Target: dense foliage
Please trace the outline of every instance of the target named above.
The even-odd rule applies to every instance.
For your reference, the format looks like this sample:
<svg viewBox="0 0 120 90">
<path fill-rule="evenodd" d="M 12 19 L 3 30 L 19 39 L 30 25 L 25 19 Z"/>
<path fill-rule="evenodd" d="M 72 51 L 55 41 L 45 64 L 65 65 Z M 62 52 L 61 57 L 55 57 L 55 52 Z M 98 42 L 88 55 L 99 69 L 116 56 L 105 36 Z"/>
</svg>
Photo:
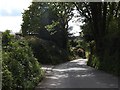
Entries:
<svg viewBox="0 0 120 90">
<path fill-rule="evenodd" d="M 120 21 L 120 2 L 86 2 L 82 3 L 75 3 L 77 9 L 81 15 L 82 16 L 84 17 L 83 22 L 85 23 L 82 27 L 84 35 L 84 39 L 89 43 L 90 53 L 89 58 L 88 65 L 95 67 L 99 69 L 105 70 L 105 71 L 113 73 L 117 75 L 120 75 L 120 59 L 120 46 L 119 48 L 120 42 L 120 25 L 119 27 Z"/>
<path fill-rule="evenodd" d="M 30 47 L 31 47 L 36 58 L 37 58 L 40 63 L 45 64 L 57 64 L 68 61 L 69 59 L 68 54 L 64 49 L 60 48 L 53 42 L 47 40 L 36 38 L 38 37 L 34 37 L 28 36 L 29 37 L 24 37 L 26 38 L 28 42 Z"/>
<path fill-rule="evenodd" d="M 52 41 L 57 44 L 57 46 L 66 50 L 68 49 L 68 23 L 72 18 L 73 14 L 72 10 L 73 12 L 74 5 L 71 3 L 60 3 L 54 2 L 56 3 L 52 2 L 51 3 L 45 2 L 33 2 L 29 7 L 29 9 L 24 11 L 23 15 L 22 32 L 22 33 L 24 36 L 28 35 L 33 34 L 38 37 L 43 39 Z"/>
<path fill-rule="evenodd" d="M 5 90 L 12 90 L 20 88 L 23 89 L 30 89 L 34 88 L 35 85 L 41 80 L 43 75 L 43 70 L 42 72 L 41 67 L 37 60 L 33 55 L 31 48 L 29 47 L 27 42 L 26 41 L 21 39 L 21 40 L 12 39 L 9 37 L 7 36 L 11 36 L 10 33 L 6 32 L 4 32 L 2 36 L 6 39 L 1 39 L 3 40 L 1 41 L 5 42 L 7 38 L 8 41 L 9 40 L 7 43 L 6 41 L 7 45 L 5 44 L 5 47 L 3 44 L 2 59 L 2 89 Z"/>
<path fill-rule="evenodd" d="M 67 61 L 69 58 L 68 52 L 71 56 L 76 57 L 76 55 L 85 58 L 85 53 L 88 58 L 88 62 L 87 64 L 98 69 L 101 69 L 114 74 L 116 75 L 120 75 L 120 19 L 120 2 L 89 2 L 61 3 L 56 3 L 58 2 L 51 3 L 45 2 L 47 3 L 38 3 L 34 2 L 28 7 L 30 8 L 23 13 L 22 34 L 24 39 L 17 39 L 12 35 L 11 35 L 9 30 L 3 33 L 2 40 L 2 46 L 3 50 L 2 55 L 3 58 L 2 63 L 3 69 L 2 67 L 2 72 L 3 76 L 2 79 L 2 83 L 3 89 L 12 90 L 18 88 L 32 89 L 41 79 L 43 74 L 40 63 L 47 64 L 56 64 L 61 63 Z M 84 40 L 77 40 L 79 39 L 69 41 L 68 38 L 68 23 L 71 19 L 73 16 L 73 11 L 76 7 L 79 13 L 81 18 L 80 19 L 84 24 L 81 26 Z M 84 52 L 86 51 L 87 53 Z"/>
<path fill-rule="evenodd" d="M 80 40 L 79 38 L 79 41 L 76 37 L 76 39 L 69 40 L 69 47 L 70 47 L 69 51 L 71 55 L 74 59 L 79 58 L 86 58 L 87 45 L 82 39 Z M 80 37 L 80 36 L 79 35 L 79 37 Z"/>
<path fill-rule="evenodd" d="M 26 39 L 26 37 L 30 37 L 28 40 L 29 44 L 34 52 L 35 57 L 39 60 L 40 63 L 49 64 L 55 64 L 67 61 L 68 59 L 69 61 L 68 55 L 69 51 L 68 50 L 69 45 L 68 44 L 68 22 L 72 19 L 73 15 L 74 5 L 71 3 L 64 3 L 50 2 L 52 3 L 46 2 L 33 2 L 29 7 L 29 9 L 24 11 L 23 16 L 22 30 L 22 34 Z"/>
</svg>

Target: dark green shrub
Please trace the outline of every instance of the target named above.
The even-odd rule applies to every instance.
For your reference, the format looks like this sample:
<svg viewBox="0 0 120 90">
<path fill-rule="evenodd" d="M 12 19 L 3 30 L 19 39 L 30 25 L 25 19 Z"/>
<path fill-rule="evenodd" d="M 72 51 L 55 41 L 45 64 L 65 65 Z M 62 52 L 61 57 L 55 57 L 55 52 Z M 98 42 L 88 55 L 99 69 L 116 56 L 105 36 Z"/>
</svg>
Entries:
<svg viewBox="0 0 120 90">
<path fill-rule="evenodd" d="M 67 52 L 63 49 L 58 47 L 56 44 L 51 41 L 40 39 L 36 37 L 31 37 L 29 36 L 24 38 L 28 39 L 27 40 L 29 44 L 29 45 L 32 49 L 36 58 L 37 58 L 40 63 L 45 64 L 58 64 L 64 62 L 68 60 L 68 56 Z"/>
<path fill-rule="evenodd" d="M 104 52 L 102 56 L 102 60 L 100 56 L 98 57 L 95 53 L 94 49 L 92 47 L 93 52 L 94 53 L 89 55 L 89 59 L 87 64 L 98 69 L 100 69 L 113 74 L 116 75 L 120 75 L 120 66 L 119 68 L 120 64 L 120 52 L 119 54 L 120 50 L 120 46 L 119 48 L 120 40 L 118 36 L 118 35 L 109 36 L 109 35 L 105 37 L 104 50 Z"/>
<path fill-rule="evenodd" d="M 2 33 L 2 46 L 6 46 L 10 44 L 14 36 L 10 34 L 10 30 L 6 30 L 6 31 Z"/>
<path fill-rule="evenodd" d="M 3 52 L 3 73 L 4 77 L 2 78 L 3 84 L 2 82 L 3 86 L 2 88 L 5 89 L 10 90 L 8 89 L 23 88 L 25 89 L 30 88 L 34 88 L 34 87 L 39 81 L 40 80 L 41 80 L 43 74 L 43 70 L 42 72 L 41 67 L 36 58 L 34 58 L 33 54 L 30 47 L 28 45 L 25 40 L 18 40 L 20 41 L 12 42 L 11 45 L 4 51 Z M 6 84 L 6 82 L 8 79 L 9 81 Z"/>
<path fill-rule="evenodd" d="M 4 90 L 10 89 L 8 90 L 12 90 L 13 86 L 13 78 L 12 74 L 8 69 L 7 65 L 3 64 L 5 63 L 3 61 L 2 65 L 3 63 L 2 68 L 2 73 L 3 71 L 2 76 L 2 86 L 3 90 L 6 89 Z"/>
<path fill-rule="evenodd" d="M 45 64 L 50 63 L 50 59 L 49 54 L 47 50 L 46 48 L 45 50 L 45 45 L 44 47 L 43 42 L 41 42 L 39 38 L 35 37 L 24 37 L 26 38 L 28 42 L 30 47 L 32 48 L 34 55 L 38 60 L 40 63 L 47 63 Z"/>
</svg>

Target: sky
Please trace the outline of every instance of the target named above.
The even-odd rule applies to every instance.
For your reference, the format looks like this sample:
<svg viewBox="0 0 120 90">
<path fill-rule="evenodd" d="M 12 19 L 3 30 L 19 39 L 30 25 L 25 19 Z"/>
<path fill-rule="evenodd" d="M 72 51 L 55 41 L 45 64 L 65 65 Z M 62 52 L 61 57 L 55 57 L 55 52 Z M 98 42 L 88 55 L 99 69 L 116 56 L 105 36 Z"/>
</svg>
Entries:
<svg viewBox="0 0 120 90">
<path fill-rule="evenodd" d="M 24 10 L 28 9 L 29 5 L 31 4 L 32 0 L 0 0 L 0 31 L 4 31 L 8 29 L 9 31 L 10 29 L 12 33 L 15 33 L 20 31 L 22 22 L 22 14 L 24 11 Z M 77 23 L 73 22 L 75 19 L 74 17 L 69 23 L 70 26 L 73 26 L 73 30 L 70 32 L 75 34 L 74 35 L 78 36 L 80 34 L 78 33 L 80 30 L 80 28 Z M 76 11 L 75 13 L 77 13 Z"/>
<path fill-rule="evenodd" d="M 24 9 L 27 9 L 29 5 L 30 5 L 32 0 L 0 0 L 0 31 L 5 31 L 7 29 L 12 30 L 13 33 L 18 32 L 19 32 L 21 28 L 22 18 L 22 11 L 23 13 Z"/>
<path fill-rule="evenodd" d="M 83 25 L 83 23 L 81 23 L 81 22 L 77 21 L 78 18 L 74 17 L 72 18 L 72 20 L 69 21 L 68 25 L 71 27 L 72 26 L 73 27 L 73 30 L 70 31 L 70 33 L 73 33 L 74 36 L 78 36 L 81 35 L 79 33 L 81 31 L 80 25 Z M 74 14 L 74 16 L 76 16 L 79 15 L 78 11 L 76 10 L 73 11 Z M 80 17 L 79 18 L 80 18 Z"/>
</svg>

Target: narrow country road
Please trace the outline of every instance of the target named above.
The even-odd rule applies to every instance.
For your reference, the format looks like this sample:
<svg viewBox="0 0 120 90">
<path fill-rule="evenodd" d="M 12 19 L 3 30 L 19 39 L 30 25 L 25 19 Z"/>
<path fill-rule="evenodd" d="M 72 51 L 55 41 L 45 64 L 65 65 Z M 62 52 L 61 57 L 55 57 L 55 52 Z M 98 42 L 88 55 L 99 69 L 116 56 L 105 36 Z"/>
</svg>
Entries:
<svg viewBox="0 0 120 90">
<path fill-rule="evenodd" d="M 85 59 L 76 59 L 78 60 L 74 60 L 60 65 L 56 66 L 51 70 L 49 71 L 43 81 L 40 83 L 39 84 L 36 88 L 36 90 L 41 90 L 41 88 L 45 88 L 46 90 L 50 88 L 117 88 L 119 87 L 118 82 L 118 78 L 112 75 L 106 73 L 102 71 L 100 71 L 86 65 L 86 61 L 88 60 Z"/>
</svg>

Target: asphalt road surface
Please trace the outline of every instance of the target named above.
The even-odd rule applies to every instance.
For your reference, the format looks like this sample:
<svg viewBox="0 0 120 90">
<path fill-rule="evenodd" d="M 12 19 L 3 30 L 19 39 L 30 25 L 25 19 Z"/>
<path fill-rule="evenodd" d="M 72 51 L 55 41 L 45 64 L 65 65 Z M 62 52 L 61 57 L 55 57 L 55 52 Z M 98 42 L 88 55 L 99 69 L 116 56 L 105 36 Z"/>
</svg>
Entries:
<svg viewBox="0 0 120 90">
<path fill-rule="evenodd" d="M 46 75 L 42 82 L 40 82 L 38 86 L 37 85 L 36 90 L 40 90 L 44 88 L 46 90 L 50 88 L 109 88 L 111 90 L 110 88 L 117 88 L 119 87 L 118 82 L 118 77 L 116 77 L 112 75 L 99 70 L 97 70 L 93 68 L 86 65 L 86 63 L 87 59 L 78 59 L 76 60 L 75 60 L 62 64 L 55 66 L 52 70 L 52 68 L 47 70 L 46 73 Z"/>
</svg>

